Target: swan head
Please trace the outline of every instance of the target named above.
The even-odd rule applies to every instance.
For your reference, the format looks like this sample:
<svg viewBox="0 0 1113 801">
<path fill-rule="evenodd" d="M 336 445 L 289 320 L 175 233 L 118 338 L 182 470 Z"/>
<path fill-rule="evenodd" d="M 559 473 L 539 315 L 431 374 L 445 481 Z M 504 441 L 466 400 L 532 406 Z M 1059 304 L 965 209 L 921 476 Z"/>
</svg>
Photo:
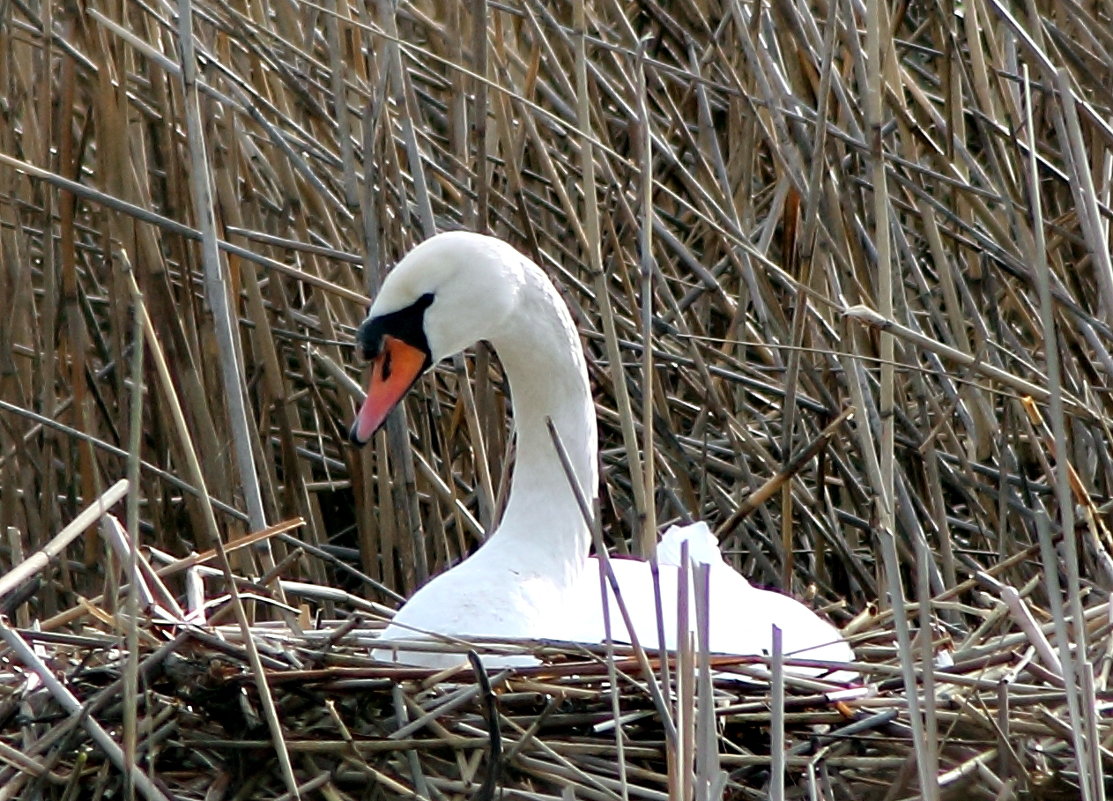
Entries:
<svg viewBox="0 0 1113 801">
<path fill-rule="evenodd" d="M 437 362 L 497 333 L 516 306 L 524 258 L 506 242 L 479 234 L 459 231 L 439 234 L 423 242 L 407 254 L 388 275 L 356 335 L 357 349 L 371 365 L 367 396 L 349 432 L 349 438 L 356 446 L 366 444 L 421 375 Z"/>
</svg>

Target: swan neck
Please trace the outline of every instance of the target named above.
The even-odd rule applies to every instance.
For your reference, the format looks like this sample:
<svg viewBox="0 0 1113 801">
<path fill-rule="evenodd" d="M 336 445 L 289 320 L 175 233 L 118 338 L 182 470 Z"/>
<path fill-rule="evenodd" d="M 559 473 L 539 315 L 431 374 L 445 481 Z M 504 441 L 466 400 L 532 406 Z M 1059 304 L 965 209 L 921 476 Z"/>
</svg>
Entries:
<svg viewBox="0 0 1113 801">
<path fill-rule="evenodd" d="M 516 455 L 508 503 L 501 523 L 487 547 L 499 542 L 525 560 L 544 560 L 541 566 L 566 581 L 572 581 L 583 569 L 591 538 L 567 472 L 559 458 L 548 424 L 550 419 L 567 454 L 578 490 L 589 505 L 595 496 L 597 481 L 597 442 L 596 421 L 582 348 L 567 308 L 550 284 L 544 280 L 523 296 L 518 313 L 506 324 L 504 335 L 491 339 L 510 384 L 515 435 Z"/>
</svg>

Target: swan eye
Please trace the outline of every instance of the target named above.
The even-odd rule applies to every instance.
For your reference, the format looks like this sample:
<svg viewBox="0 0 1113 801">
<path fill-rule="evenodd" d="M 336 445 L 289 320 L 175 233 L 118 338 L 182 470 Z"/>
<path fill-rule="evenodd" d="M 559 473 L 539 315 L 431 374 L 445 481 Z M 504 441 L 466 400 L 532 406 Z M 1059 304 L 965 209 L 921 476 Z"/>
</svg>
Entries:
<svg viewBox="0 0 1113 801">
<path fill-rule="evenodd" d="M 383 333 L 376 320 L 368 318 L 358 327 L 355 338 L 357 349 L 364 361 L 370 361 L 378 356 L 382 348 Z"/>
<path fill-rule="evenodd" d="M 426 293 L 411 304 L 397 311 L 365 319 L 358 329 L 356 335 L 357 349 L 365 361 L 371 361 L 379 357 L 385 346 L 384 338 L 388 336 L 401 340 L 428 353 L 428 346 L 424 329 L 424 313 L 434 301 L 434 293 Z"/>
</svg>

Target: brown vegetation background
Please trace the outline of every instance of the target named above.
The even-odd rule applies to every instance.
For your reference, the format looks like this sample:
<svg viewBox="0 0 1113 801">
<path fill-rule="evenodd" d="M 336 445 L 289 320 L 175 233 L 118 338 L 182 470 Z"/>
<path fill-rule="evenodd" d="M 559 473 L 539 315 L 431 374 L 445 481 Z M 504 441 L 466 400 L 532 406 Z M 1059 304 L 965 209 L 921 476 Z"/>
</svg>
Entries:
<svg viewBox="0 0 1113 801">
<path fill-rule="evenodd" d="M 755 581 L 793 591 L 859 635 L 868 658 L 872 628 L 896 625 L 872 652 L 882 661 L 911 646 L 906 622 L 962 661 L 1015 634 L 1021 608 L 1048 631 L 1088 610 L 1097 622 L 1061 651 L 1084 700 L 1106 690 L 1108 625 L 1100 622 L 1113 572 L 1109 531 L 1113 278 L 1109 243 L 1113 156 L 1113 29 L 1107 5 L 1068 0 L 937 2 L 588 2 L 192 2 L 192 54 L 184 48 L 176 4 L 93 0 L 77 3 L 0 2 L 0 570 L 15 567 L 130 469 L 138 476 L 129 526 L 146 546 L 180 557 L 298 517 L 305 523 L 231 557 L 237 573 L 336 586 L 385 604 L 476 547 L 503 505 L 511 460 L 506 388 L 493 354 L 482 347 L 426 376 L 389 432 L 360 452 L 344 442 L 360 377 L 351 337 L 381 276 L 415 243 L 440 230 L 462 226 L 504 237 L 540 263 L 559 285 L 582 331 L 600 414 L 602 457 L 601 512 L 612 548 L 641 554 L 652 531 L 672 520 L 708 519 L 737 566 Z M 92 529 L 4 609 L 26 626 L 104 592 L 108 608 L 122 579 L 116 554 Z M 1102 757 L 1090 755 L 1092 772 L 1074 779 L 1098 792 Z M 1060 718 L 1096 732 L 1093 707 Z M 891 623 L 892 598 L 920 603 Z M 1008 639 L 1019 659 L 1031 643 Z M 761 504 L 747 499 L 772 479 Z M 306 602 L 334 615 L 332 601 Z"/>
</svg>

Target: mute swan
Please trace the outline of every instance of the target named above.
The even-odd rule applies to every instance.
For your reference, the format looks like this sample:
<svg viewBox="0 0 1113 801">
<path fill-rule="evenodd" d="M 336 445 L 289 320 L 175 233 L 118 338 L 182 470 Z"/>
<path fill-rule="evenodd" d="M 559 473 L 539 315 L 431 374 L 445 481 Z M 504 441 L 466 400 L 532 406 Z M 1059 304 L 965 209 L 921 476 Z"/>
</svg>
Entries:
<svg viewBox="0 0 1113 801">
<path fill-rule="evenodd" d="M 357 334 L 357 345 L 371 365 L 368 393 L 349 434 L 353 444 L 364 445 L 426 369 L 482 339 L 495 347 L 510 385 L 517 454 L 509 497 L 501 523 L 477 552 L 424 585 L 404 604 L 380 639 L 414 639 L 416 631 L 464 637 L 539 638 L 598 643 L 605 639 L 596 561 L 588 558 L 590 535 L 545 423 L 550 418 L 563 441 L 583 497 L 594 497 L 597 481 L 597 427 L 583 352 L 567 307 L 541 268 L 500 240 L 466 231 L 437 234 L 412 250 L 390 273 Z M 710 650 L 742 655 L 770 653 L 772 624 L 782 628 L 784 653 L 806 659 L 850 661 L 853 654 L 836 629 L 802 604 L 779 593 L 756 589 L 722 560 L 717 541 L 704 524 L 670 529 L 658 552 L 667 648 L 675 648 L 680 542 L 688 540 L 692 560 L 710 564 Z M 617 559 L 611 561 L 640 643 L 650 648 L 658 646 L 653 584 L 648 562 Z M 375 656 L 408 664 L 443 668 L 460 662 L 460 655 L 380 648 Z M 612 597 L 612 634 L 616 641 L 630 640 Z M 512 657 L 498 660 L 499 664 L 534 662 Z"/>
</svg>

